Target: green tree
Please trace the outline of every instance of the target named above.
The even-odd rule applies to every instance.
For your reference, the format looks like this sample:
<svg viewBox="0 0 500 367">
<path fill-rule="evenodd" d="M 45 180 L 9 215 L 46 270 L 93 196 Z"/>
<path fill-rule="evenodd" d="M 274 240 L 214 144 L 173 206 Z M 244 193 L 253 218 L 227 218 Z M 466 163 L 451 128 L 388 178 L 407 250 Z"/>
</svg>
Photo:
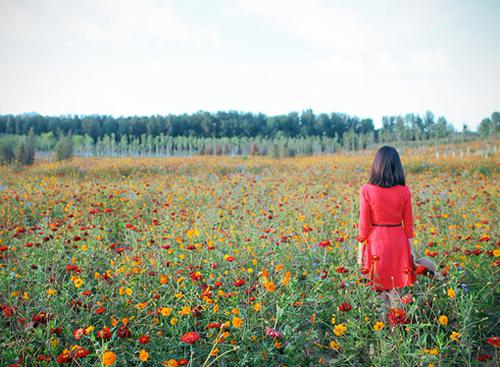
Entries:
<svg viewBox="0 0 500 367">
<path fill-rule="evenodd" d="M 59 161 L 65 160 L 71 158 L 73 154 L 73 143 L 72 136 L 70 132 L 69 131 L 67 135 L 65 135 L 61 133 L 58 141 L 55 148 L 56 159 Z"/>
</svg>

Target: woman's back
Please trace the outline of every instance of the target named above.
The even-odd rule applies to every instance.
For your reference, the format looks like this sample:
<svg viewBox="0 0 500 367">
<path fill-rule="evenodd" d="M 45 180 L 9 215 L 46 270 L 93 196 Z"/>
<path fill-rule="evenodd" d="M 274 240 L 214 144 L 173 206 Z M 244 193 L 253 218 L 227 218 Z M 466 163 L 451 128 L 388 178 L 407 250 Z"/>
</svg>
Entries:
<svg viewBox="0 0 500 367">
<path fill-rule="evenodd" d="M 413 238 L 413 222 L 411 206 L 411 193 L 407 186 L 397 185 L 389 188 L 385 188 L 371 184 L 364 184 L 360 190 L 360 195 L 364 200 L 366 204 L 366 209 L 369 210 L 369 223 L 363 223 L 367 228 L 374 224 L 399 224 L 403 221 L 406 234 L 408 238 Z"/>
</svg>

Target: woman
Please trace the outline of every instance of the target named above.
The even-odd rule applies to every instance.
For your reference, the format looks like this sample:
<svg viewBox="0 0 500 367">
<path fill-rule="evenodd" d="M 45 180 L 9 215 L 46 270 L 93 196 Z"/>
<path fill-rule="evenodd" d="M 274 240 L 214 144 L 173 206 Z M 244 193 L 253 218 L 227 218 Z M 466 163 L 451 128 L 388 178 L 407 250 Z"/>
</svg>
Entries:
<svg viewBox="0 0 500 367">
<path fill-rule="evenodd" d="M 373 289 L 379 292 L 386 309 L 390 304 L 393 308 L 399 296 L 397 289 L 412 285 L 416 279 L 413 246 L 413 220 L 411 194 L 405 183 L 405 177 L 399 155 L 394 147 L 384 146 L 377 151 L 370 173 L 369 183 L 362 185 L 359 192 L 360 204 L 359 228 L 358 242 L 360 242 L 358 250 L 358 263 L 363 274 L 369 278 Z"/>
</svg>

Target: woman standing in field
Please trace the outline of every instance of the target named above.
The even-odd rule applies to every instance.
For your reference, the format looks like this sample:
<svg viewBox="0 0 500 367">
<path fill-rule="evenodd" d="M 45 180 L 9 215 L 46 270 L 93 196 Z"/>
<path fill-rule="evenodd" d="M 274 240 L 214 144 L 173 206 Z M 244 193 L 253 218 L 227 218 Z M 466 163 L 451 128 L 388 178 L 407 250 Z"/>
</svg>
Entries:
<svg viewBox="0 0 500 367">
<path fill-rule="evenodd" d="M 378 291 L 385 307 L 395 303 L 399 297 L 397 289 L 412 285 L 416 279 L 413 246 L 413 220 L 411 194 L 405 183 L 405 176 L 398 152 L 392 147 L 384 146 L 377 151 L 370 173 L 369 183 L 362 185 L 359 192 L 360 206 L 358 246 L 358 263 L 361 268 L 361 272 L 371 280 L 372 289 Z"/>
</svg>

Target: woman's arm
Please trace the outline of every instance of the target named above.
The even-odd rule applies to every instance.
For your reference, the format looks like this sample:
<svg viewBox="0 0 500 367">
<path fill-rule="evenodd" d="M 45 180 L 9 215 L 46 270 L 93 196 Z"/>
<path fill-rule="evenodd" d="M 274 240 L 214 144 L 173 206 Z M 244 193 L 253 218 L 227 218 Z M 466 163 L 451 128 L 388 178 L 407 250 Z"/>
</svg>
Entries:
<svg viewBox="0 0 500 367">
<path fill-rule="evenodd" d="M 413 221 L 412 204 L 411 193 L 408 189 L 408 196 L 404 206 L 403 215 L 404 228 L 406 235 L 407 239 L 413 239 L 414 235 Z"/>
<path fill-rule="evenodd" d="M 366 241 L 370 232 L 372 226 L 371 213 L 369 203 L 364 190 L 363 185 L 359 191 L 360 211 L 359 215 L 358 236 L 357 238 L 358 242 L 362 242 Z"/>
<path fill-rule="evenodd" d="M 363 254 L 363 244 L 367 239 L 370 232 L 372 226 L 371 213 L 369 203 L 363 188 L 362 186 L 359 191 L 360 211 L 359 217 L 358 232 L 357 241 L 359 242 L 358 247 L 358 254 L 357 263 L 362 266 L 363 262 L 362 256 Z"/>
</svg>

